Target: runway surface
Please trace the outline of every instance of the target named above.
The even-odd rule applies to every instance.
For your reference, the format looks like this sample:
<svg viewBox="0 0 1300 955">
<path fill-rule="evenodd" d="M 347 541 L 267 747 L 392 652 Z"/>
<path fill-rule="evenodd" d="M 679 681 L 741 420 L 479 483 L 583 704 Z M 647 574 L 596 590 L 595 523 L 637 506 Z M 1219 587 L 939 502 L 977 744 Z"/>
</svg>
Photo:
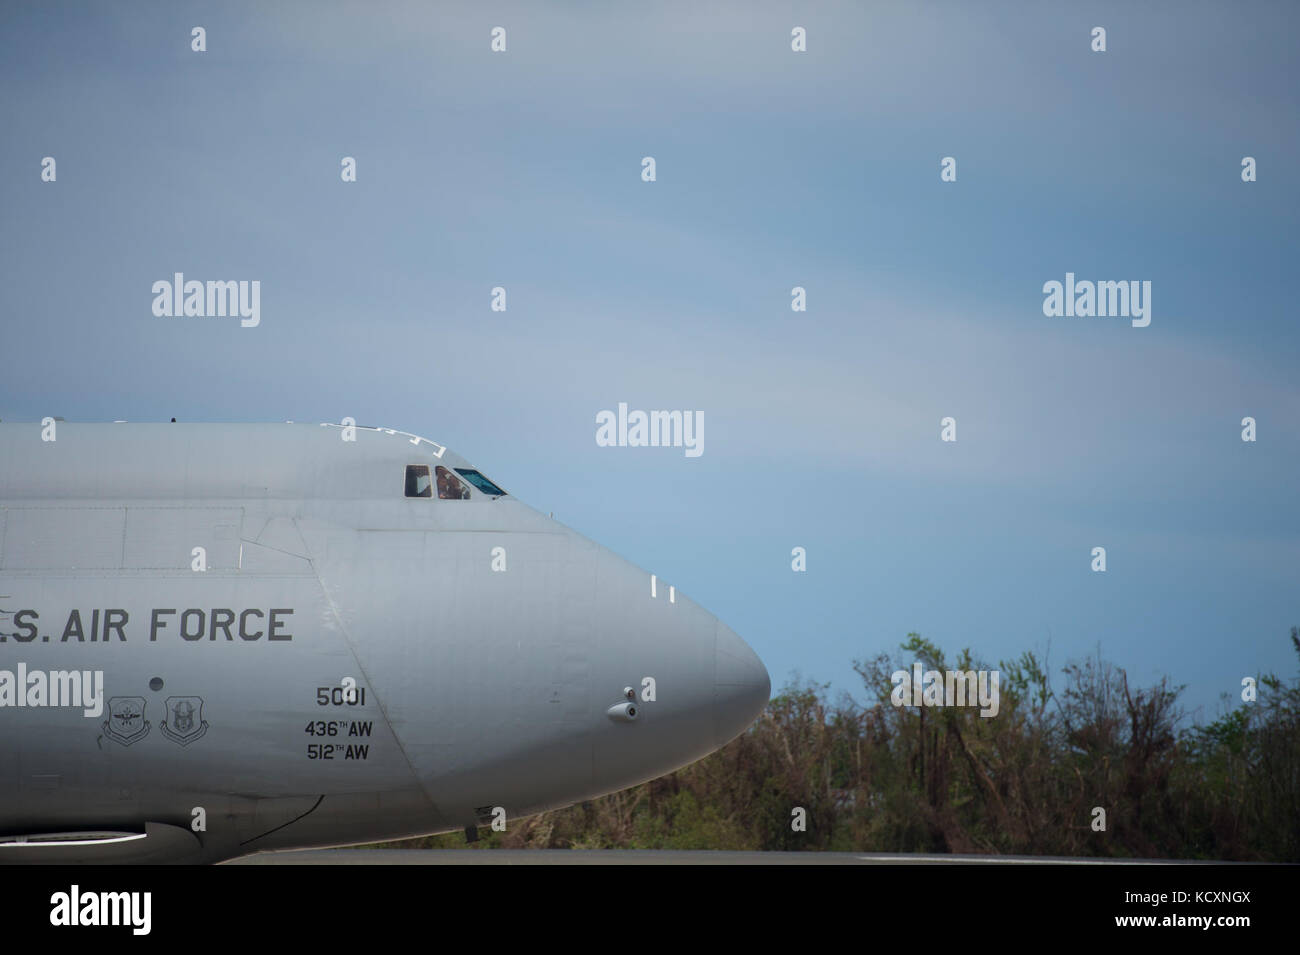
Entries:
<svg viewBox="0 0 1300 955">
<path fill-rule="evenodd" d="M 530 850 L 324 849 L 263 853 L 224 863 L 231 865 L 681 865 L 853 865 L 858 864 L 893 865 L 1149 865 L 1194 864 L 1171 860 L 945 855 L 875 854 L 820 852 L 663 851 L 643 850 Z"/>
</svg>

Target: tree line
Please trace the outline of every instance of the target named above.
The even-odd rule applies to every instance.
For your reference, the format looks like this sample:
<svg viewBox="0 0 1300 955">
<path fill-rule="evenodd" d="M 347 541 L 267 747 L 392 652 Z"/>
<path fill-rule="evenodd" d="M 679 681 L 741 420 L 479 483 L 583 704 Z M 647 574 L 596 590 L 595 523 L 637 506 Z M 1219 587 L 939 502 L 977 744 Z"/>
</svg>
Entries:
<svg viewBox="0 0 1300 955">
<path fill-rule="evenodd" d="M 897 706 L 891 699 L 891 675 L 918 660 L 926 670 L 949 670 L 942 650 L 917 634 L 909 634 L 898 655 L 854 661 L 867 693 L 865 704 L 843 695 L 832 704 L 827 686 L 798 680 L 785 687 L 748 731 L 709 757 L 649 783 L 557 811 L 509 822 L 506 833 L 483 828 L 477 847 L 811 850 L 1300 861 L 1300 678 L 1288 683 L 1269 673 L 1258 678 L 1255 700 L 1229 700 L 1223 716 L 1205 725 L 1186 725 L 1179 699 L 1184 688 L 1162 679 L 1152 686 L 1132 687 L 1125 671 L 1097 656 L 1063 666 L 1061 689 L 1054 689 L 1046 664 L 1030 651 L 1000 665 L 1000 704 L 996 717 L 982 718 L 977 707 Z M 459 833 L 389 844 L 406 847 L 461 848 L 465 838 Z M 991 670 L 966 649 L 955 659 L 955 670 Z M 1300 658 L 1300 628 L 1291 628 L 1290 641 Z"/>
</svg>

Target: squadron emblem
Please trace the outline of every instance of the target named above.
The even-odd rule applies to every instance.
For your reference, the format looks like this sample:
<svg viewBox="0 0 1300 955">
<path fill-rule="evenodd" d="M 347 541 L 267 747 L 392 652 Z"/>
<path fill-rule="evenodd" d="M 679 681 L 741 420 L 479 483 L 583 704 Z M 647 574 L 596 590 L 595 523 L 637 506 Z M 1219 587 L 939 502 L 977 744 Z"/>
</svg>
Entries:
<svg viewBox="0 0 1300 955">
<path fill-rule="evenodd" d="M 165 706 L 168 719 L 160 724 L 160 730 L 168 738 L 185 747 L 206 734 L 209 724 L 202 717 L 203 700 L 198 696 L 168 697 Z"/>
<path fill-rule="evenodd" d="M 146 703 L 143 697 L 113 697 L 108 702 L 108 719 L 102 725 L 104 735 L 126 747 L 148 735 L 152 725 L 144 719 Z"/>
</svg>

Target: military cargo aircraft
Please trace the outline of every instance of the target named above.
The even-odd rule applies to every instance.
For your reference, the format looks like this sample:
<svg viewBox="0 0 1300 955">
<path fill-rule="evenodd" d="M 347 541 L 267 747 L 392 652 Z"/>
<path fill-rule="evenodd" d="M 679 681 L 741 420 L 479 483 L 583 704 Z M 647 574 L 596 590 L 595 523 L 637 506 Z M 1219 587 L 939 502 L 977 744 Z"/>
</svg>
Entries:
<svg viewBox="0 0 1300 955">
<path fill-rule="evenodd" d="M 347 424 L 78 424 L 48 418 L 37 424 L 0 423 L 0 862 L 216 862 L 259 851 L 362 843 L 495 825 L 634 785 L 702 758 L 745 730 L 769 700 L 770 680 L 761 661 L 737 634 L 677 590 L 516 499 L 447 447 L 405 432 Z"/>
</svg>

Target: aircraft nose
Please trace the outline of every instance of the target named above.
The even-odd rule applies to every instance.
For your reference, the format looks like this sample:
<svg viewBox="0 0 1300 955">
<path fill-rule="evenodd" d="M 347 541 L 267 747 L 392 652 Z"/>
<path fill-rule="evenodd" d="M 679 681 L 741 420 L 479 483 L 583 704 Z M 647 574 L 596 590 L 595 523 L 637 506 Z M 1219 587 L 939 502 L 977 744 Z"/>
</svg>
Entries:
<svg viewBox="0 0 1300 955">
<path fill-rule="evenodd" d="M 764 665 L 747 643 L 721 621 L 716 623 L 715 644 L 715 668 L 713 714 L 714 743 L 719 747 L 739 735 L 755 721 L 764 709 L 770 697 L 770 677 Z"/>
</svg>

